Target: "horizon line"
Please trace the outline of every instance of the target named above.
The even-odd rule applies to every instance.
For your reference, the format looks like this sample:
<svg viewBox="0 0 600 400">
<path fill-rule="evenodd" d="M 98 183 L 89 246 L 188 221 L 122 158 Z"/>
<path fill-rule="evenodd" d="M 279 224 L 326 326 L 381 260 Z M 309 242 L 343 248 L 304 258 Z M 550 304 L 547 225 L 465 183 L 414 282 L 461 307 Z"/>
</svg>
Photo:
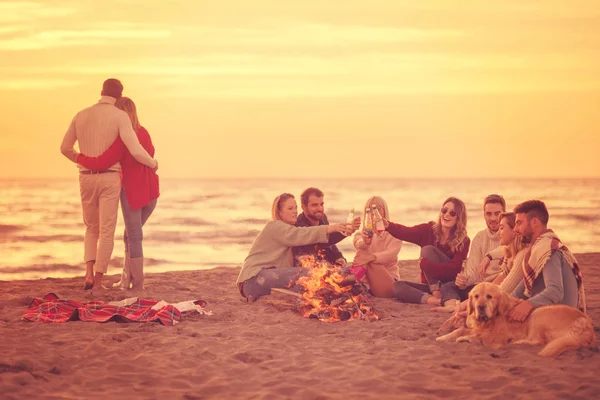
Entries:
<svg viewBox="0 0 600 400">
<path fill-rule="evenodd" d="M 491 177 L 449 177 L 445 176 L 435 177 L 386 177 L 374 176 L 352 177 L 334 177 L 330 176 L 322 177 L 283 177 L 279 176 L 269 177 L 262 176 L 258 177 L 205 177 L 201 176 L 191 177 L 184 177 L 160 176 L 161 179 L 174 180 L 290 180 L 294 181 L 303 180 L 368 180 L 441 180 L 452 180 L 456 181 L 481 180 L 571 180 L 600 180 L 600 176 L 567 176 L 545 177 L 528 176 L 522 177 L 501 176 Z M 73 175 L 53 177 L 0 177 L 0 181 L 33 180 L 62 180 L 74 178 L 79 174 L 73 174 Z"/>
</svg>

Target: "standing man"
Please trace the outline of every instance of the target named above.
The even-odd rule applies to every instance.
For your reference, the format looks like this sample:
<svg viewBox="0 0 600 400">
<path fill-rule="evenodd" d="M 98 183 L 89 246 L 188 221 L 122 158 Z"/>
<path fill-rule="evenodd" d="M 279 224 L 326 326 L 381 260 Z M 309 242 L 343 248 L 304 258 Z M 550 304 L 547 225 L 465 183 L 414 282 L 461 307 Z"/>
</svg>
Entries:
<svg viewBox="0 0 600 400">
<path fill-rule="evenodd" d="M 477 283 L 485 281 L 491 282 L 502 272 L 500 260 L 492 260 L 488 254 L 492 250 L 500 247 L 500 238 L 498 234 L 500 218 L 500 214 L 504 212 L 506 207 L 505 201 L 502 196 L 495 194 L 491 194 L 484 199 L 483 208 L 483 214 L 486 224 L 486 229 L 478 232 L 472 241 L 469 255 L 466 261 L 466 266 L 464 270 L 458 274 L 454 282 L 448 282 L 441 286 L 441 301 L 446 311 L 453 311 L 456 303 L 467 298 L 470 291 Z M 491 260 L 487 269 L 479 274 L 478 267 L 486 256 Z"/>
<path fill-rule="evenodd" d="M 330 263 L 345 267 L 347 262 L 337 247 L 336 244 L 356 231 L 360 225 L 360 217 L 356 217 L 352 225 L 352 231 L 348 232 L 344 235 L 338 232 L 335 232 L 329 235 L 329 244 L 318 244 L 295 247 L 293 249 L 294 261 L 295 265 L 299 265 L 299 259 L 306 255 L 313 255 L 316 260 L 324 260 Z M 298 217 L 295 225 L 299 227 L 304 227 L 324 225 L 329 225 L 328 219 L 324 212 L 324 195 L 322 191 L 314 187 L 309 187 L 301 195 L 301 205 L 303 212 Z"/>
<path fill-rule="evenodd" d="M 102 277 L 107 270 L 114 246 L 114 238 L 121 187 L 120 172 L 120 164 L 118 163 L 105 170 L 95 172 L 78 165 L 83 218 L 86 228 L 84 243 L 84 260 L 86 264 L 86 274 L 83 289 L 102 289 Z M 73 147 L 78 141 L 80 151 L 85 155 L 95 157 L 101 155 L 120 136 L 128 150 L 137 161 L 155 170 L 158 168 L 158 164 L 140 144 L 127 113 L 114 106 L 116 100 L 122 96 L 123 86 L 119 80 L 110 78 L 103 83 L 100 100 L 95 104 L 77 113 L 70 125 L 61 144 L 61 153 L 75 163 L 78 153 Z"/>
</svg>

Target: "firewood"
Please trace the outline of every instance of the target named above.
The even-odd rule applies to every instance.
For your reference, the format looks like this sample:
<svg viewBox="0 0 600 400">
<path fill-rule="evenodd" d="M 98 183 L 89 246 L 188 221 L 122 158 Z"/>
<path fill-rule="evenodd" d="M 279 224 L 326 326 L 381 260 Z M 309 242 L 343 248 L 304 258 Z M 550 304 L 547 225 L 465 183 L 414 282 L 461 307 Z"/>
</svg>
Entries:
<svg viewBox="0 0 600 400">
<path fill-rule="evenodd" d="M 278 288 L 273 288 L 270 290 L 274 291 L 297 297 L 301 299 L 303 298 L 301 294 L 286 289 Z"/>
</svg>

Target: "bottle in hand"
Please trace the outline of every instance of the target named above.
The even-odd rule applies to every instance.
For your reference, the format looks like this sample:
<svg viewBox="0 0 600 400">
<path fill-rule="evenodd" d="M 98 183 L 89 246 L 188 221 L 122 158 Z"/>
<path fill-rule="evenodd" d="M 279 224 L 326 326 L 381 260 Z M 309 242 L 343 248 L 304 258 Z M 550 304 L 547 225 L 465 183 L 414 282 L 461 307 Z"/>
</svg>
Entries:
<svg viewBox="0 0 600 400">
<path fill-rule="evenodd" d="M 372 210 L 373 219 L 375 222 L 375 228 L 378 234 L 384 233 L 385 229 L 385 228 L 382 216 L 381 215 L 378 210 L 376 205 L 372 205 Z"/>
<path fill-rule="evenodd" d="M 353 208 L 351 208 L 349 214 L 348 213 L 347 223 L 353 224 L 352 223 L 354 222 L 355 214 L 355 209 Z M 344 235 L 348 236 L 347 234 Z"/>
<path fill-rule="evenodd" d="M 371 210 L 367 208 L 365 211 L 364 229 L 368 236 L 372 236 L 373 234 L 373 221 L 371 213 Z"/>
</svg>

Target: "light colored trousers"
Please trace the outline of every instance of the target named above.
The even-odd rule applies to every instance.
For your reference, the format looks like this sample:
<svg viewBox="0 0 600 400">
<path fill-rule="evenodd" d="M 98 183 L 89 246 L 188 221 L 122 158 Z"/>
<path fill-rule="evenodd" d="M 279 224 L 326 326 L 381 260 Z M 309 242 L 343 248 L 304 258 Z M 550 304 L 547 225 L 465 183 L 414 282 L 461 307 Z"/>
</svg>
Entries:
<svg viewBox="0 0 600 400">
<path fill-rule="evenodd" d="M 80 174 L 79 178 L 83 217 L 86 228 L 84 243 L 84 262 L 95 261 L 94 272 L 106 273 L 112 254 L 114 246 L 114 237 L 116 225 L 121 187 L 120 173 L 116 171 L 98 174 Z"/>
</svg>

